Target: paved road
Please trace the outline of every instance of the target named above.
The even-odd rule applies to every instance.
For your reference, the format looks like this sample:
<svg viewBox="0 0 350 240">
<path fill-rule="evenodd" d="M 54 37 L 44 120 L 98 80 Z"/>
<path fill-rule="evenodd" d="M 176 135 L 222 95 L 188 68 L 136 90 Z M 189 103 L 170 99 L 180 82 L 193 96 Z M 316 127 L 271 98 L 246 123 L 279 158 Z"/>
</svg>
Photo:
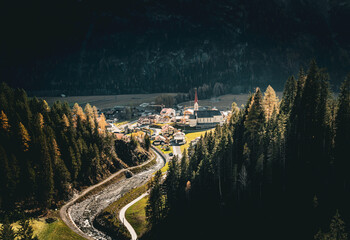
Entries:
<svg viewBox="0 0 350 240">
<path fill-rule="evenodd" d="M 174 156 L 177 156 L 179 160 L 180 159 L 181 159 L 182 156 L 181 147 L 176 145 L 173 145 L 172 148 L 173 148 L 173 152 Z"/>
<path fill-rule="evenodd" d="M 133 240 L 137 240 L 137 234 L 133 227 L 131 225 L 127 220 L 125 217 L 126 210 L 140 200 L 144 197 L 148 195 L 148 193 L 145 193 L 143 194 L 128 204 L 122 208 L 119 214 L 119 218 L 122 223 L 123 223 L 130 233 L 132 238 L 131 239 Z"/>
<path fill-rule="evenodd" d="M 153 173 L 164 166 L 165 160 L 157 152 L 157 163 L 145 171 L 134 175 L 130 178 L 124 179 L 108 186 L 100 192 L 89 197 L 80 203 L 76 203 L 76 200 L 91 190 L 106 182 L 121 173 L 127 170 L 123 169 L 118 172 L 112 175 L 107 179 L 87 189 L 73 197 L 73 199 L 63 206 L 60 211 L 60 215 L 63 221 L 74 231 L 80 235 L 88 239 L 103 239 L 111 240 L 112 238 L 104 233 L 99 231 L 93 226 L 93 222 L 96 216 L 104 209 L 123 195 L 132 189 L 146 183 Z"/>
</svg>

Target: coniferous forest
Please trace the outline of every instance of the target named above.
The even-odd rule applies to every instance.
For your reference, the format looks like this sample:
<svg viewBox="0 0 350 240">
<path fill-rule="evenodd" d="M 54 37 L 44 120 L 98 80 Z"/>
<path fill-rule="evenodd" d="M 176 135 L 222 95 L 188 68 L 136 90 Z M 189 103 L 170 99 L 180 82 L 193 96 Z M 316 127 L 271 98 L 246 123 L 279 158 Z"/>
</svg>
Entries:
<svg viewBox="0 0 350 240">
<path fill-rule="evenodd" d="M 66 103 L 56 102 L 50 108 L 44 100 L 33 98 L 29 99 L 24 90 L 10 88 L 5 84 L 1 84 L 0 89 L 0 208 L 1 216 L 7 215 L 7 217 L 16 218 L 14 210 L 35 210 L 40 213 L 50 208 L 56 208 L 63 201 L 72 196 L 74 189 L 80 190 L 84 187 L 95 183 L 119 169 L 137 164 L 147 159 L 148 153 L 132 142 L 123 144 L 123 151 L 128 153 L 137 151 L 139 157 L 129 158 L 129 156 L 121 153 L 117 156 L 114 136 L 106 131 L 106 122 L 103 114 L 99 115 L 96 108 L 87 104 L 83 110 L 77 103 L 72 108 Z"/>
<path fill-rule="evenodd" d="M 166 179 L 162 182 L 160 173 L 156 174 L 153 180 L 147 207 L 146 214 L 152 229 L 142 239 L 218 239 L 222 238 L 239 239 L 348 239 L 350 215 L 350 75 L 345 79 L 338 94 L 331 93 L 328 74 L 312 61 L 307 71 L 300 70 L 298 77 L 291 77 L 287 80 L 281 101 L 277 98 L 273 89 L 269 86 L 264 93 L 258 88 L 251 96 L 244 108 L 240 109 L 233 103 L 232 112 L 228 123 L 203 136 L 196 146 L 191 146 L 181 159 L 171 161 Z"/>
</svg>

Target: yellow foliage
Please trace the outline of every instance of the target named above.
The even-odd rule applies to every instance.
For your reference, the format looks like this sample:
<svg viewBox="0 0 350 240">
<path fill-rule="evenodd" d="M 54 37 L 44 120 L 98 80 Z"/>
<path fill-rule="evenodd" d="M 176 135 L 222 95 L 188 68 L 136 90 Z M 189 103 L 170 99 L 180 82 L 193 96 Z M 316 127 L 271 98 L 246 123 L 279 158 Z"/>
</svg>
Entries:
<svg viewBox="0 0 350 240">
<path fill-rule="evenodd" d="M 44 119 L 42 114 L 40 113 L 38 113 L 38 117 L 41 130 L 42 128 L 43 130 L 44 124 Z"/>
<path fill-rule="evenodd" d="M 275 110 L 277 114 L 279 111 L 279 101 L 273 88 L 269 85 L 266 90 L 264 94 L 264 101 L 263 106 L 264 104 L 265 115 L 268 121 L 269 118 L 270 119 L 274 110 Z"/>
<path fill-rule="evenodd" d="M 84 110 L 85 113 L 89 122 L 89 124 L 93 129 L 95 126 L 94 115 L 94 111 L 90 104 L 88 103 L 87 103 Z"/>
<path fill-rule="evenodd" d="M 1 111 L 0 116 L 0 127 L 6 131 L 8 132 L 10 128 L 10 126 L 8 122 L 8 119 L 5 113 L 3 112 L 5 111 Z"/>
<path fill-rule="evenodd" d="M 19 132 L 22 144 L 22 148 L 24 152 L 28 151 L 29 149 L 30 136 L 29 136 L 28 132 L 22 123 L 20 121 L 19 126 Z"/>
<path fill-rule="evenodd" d="M 75 103 L 73 107 L 74 120 L 76 121 L 77 119 L 78 116 L 82 121 L 84 121 L 86 120 L 86 116 L 82 108 L 76 103 Z"/>
<path fill-rule="evenodd" d="M 70 125 L 70 123 L 66 115 L 64 113 L 62 119 L 62 120 L 64 127 L 68 128 Z"/>
<path fill-rule="evenodd" d="M 98 120 L 98 124 L 100 133 L 105 133 L 106 128 L 107 124 L 106 119 L 103 113 L 102 113 L 99 118 Z"/>
</svg>

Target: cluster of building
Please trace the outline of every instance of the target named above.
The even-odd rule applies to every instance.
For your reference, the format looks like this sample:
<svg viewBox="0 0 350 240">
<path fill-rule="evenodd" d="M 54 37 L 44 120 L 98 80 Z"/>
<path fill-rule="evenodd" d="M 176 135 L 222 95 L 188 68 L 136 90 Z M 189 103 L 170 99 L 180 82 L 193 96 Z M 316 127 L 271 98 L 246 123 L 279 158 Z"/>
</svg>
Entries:
<svg viewBox="0 0 350 240">
<path fill-rule="evenodd" d="M 166 124 L 167 125 L 163 125 L 159 132 L 152 135 L 151 139 L 155 141 L 152 143 L 155 145 L 160 145 L 169 144 L 172 139 L 176 144 L 185 144 L 186 142 L 185 134 L 181 131 L 170 125 Z"/>
<path fill-rule="evenodd" d="M 228 112 L 220 111 L 218 109 L 206 107 L 199 107 L 198 100 L 197 91 L 195 91 L 194 105 L 190 107 L 184 108 L 178 105 L 177 108 L 162 108 L 160 112 L 150 108 L 150 105 L 145 103 L 141 104 L 133 114 L 138 114 L 138 120 L 118 125 L 114 123 L 121 114 L 125 114 L 125 108 L 120 107 L 116 107 L 104 113 L 106 115 L 108 125 L 107 127 L 109 131 L 115 133 L 117 139 L 121 139 L 129 142 L 131 134 L 137 137 L 142 141 L 142 135 L 137 134 L 141 132 L 145 133 L 146 132 L 150 133 L 154 145 L 169 146 L 170 142 L 180 145 L 186 143 L 185 133 L 179 129 L 191 130 L 192 129 L 207 129 L 215 127 L 217 124 L 222 125 L 227 118 Z M 198 142 L 199 138 L 191 142 L 193 146 Z"/>
<path fill-rule="evenodd" d="M 171 123 L 175 123 L 179 126 L 185 127 L 187 126 L 191 128 L 200 129 L 211 128 L 216 126 L 217 124 L 222 125 L 227 117 L 227 113 L 214 108 L 200 107 L 198 103 L 198 98 L 197 91 L 195 91 L 195 95 L 194 106 L 189 108 L 181 109 L 176 110 L 172 108 L 163 108 L 159 114 L 152 114 L 145 116 L 140 117 L 138 123 L 141 125 L 162 124 Z"/>
</svg>

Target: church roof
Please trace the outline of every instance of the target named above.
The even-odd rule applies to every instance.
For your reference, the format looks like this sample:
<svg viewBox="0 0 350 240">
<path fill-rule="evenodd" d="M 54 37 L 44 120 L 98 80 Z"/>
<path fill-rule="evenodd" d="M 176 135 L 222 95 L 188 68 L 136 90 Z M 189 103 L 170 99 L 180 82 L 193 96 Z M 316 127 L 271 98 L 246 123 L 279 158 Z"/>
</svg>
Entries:
<svg viewBox="0 0 350 240">
<path fill-rule="evenodd" d="M 197 115 L 197 118 L 210 118 L 216 116 L 221 116 L 221 115 L 220 111 L 216 110 L 197 110 L 199 111 L 195 111 L 195 115 Z"/>
</svg>

